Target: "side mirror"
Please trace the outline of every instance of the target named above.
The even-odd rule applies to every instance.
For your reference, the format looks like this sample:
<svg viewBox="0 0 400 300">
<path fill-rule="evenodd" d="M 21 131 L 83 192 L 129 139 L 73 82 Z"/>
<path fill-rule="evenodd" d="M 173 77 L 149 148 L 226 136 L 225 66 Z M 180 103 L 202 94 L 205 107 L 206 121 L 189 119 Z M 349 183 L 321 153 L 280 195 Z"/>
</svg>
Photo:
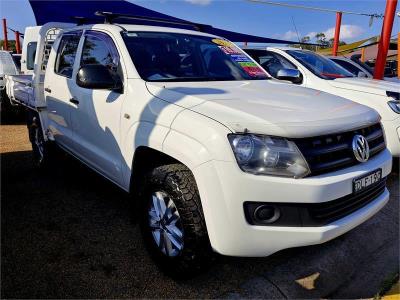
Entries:
<svg viewBox="0 0 400 300">
<path fill-rule="evenodd" d="M 281 80 L 285 80 L 290 81 L 293 83 L 294 83 L 298 84 L 302 82 L 302 77 L 300 71 L 296 69 L 280 69 L 277 73 L 277 79 Z"/>
<path fill-rule="evenodd" d="M 92 65 L 86 65 L 80 68 L 77 75 L 77 85 L 83 88 L 92 89 L 122 90 L 122 83 L 118 75 L 113 72 L 103 65 L 99 64 L 94 64 Z"/>
<path fill-rule="evenodd" d="M 365 73 L 361 71 L 359 71 L 357 75 L 358 78 L 368 78 L 368 75 Z"/>
</svg>

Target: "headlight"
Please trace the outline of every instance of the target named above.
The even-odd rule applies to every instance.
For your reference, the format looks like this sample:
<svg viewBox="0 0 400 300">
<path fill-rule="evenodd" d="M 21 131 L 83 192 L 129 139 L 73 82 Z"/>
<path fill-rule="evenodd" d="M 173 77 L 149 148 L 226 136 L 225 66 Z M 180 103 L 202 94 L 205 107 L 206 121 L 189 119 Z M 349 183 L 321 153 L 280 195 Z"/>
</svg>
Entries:
<svg viewBox="0 0 400 300">
<path fill-rule="evenodd" d="M 258 175 L 268 175 L 298 178 L 307 176 L 310 172 L 309 168 L 305 160 L 295 144 L 295 143 L 286 139 L 277 137 L 248 134 L 230 134 L 228 137 L 237 161 L 241 169 L 246 172 Z"/>
<path fill-rule="evenodd" d="M 394 100 L 390 101 L 389 100 L 388 104 L 391 109 L 395 112 L 399 114 L 400 114 L 400 101 Z"/>
</svg>

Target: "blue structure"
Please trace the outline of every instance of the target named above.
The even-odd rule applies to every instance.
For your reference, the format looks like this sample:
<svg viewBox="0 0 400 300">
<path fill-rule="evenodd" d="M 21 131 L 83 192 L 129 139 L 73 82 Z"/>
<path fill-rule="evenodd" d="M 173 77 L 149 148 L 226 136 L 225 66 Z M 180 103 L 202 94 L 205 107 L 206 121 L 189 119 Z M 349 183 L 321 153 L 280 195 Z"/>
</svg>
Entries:
<svg viewBox="0 0 400 300">
<path fill-rule="evenodd" d="M 90 24 L 95 23 L 100 23 L 104 22 L 104 17 L 95 16 L 95 11 L 100 11 L 109 12 L 154 18 L 160 18 L 172 21 L 183 22 L 191 22 L 186 20 L 180 19 L 151 10 L 129 2 L 124 0 L 81 1 L 33 0 L 29 0 L 34 13 L 37 25 L 42 25 L 48 22 L 65 22 L 69 23 L 74 22 L 73 17 L 77 17 L 84 18 L 86 23 Z M 206 26 L 204 32 L 224 37 L 234 42 L 265 43 L 290 44 L 299 44 L 298 42 L 254 36 L 216 28 L 210 26 Z M 128 24 L 155 25 L 160 25 L 160 22 L 154 23 L 150 21 L 144 21 L 124 19 L 121 23 Z M 165 24 L 166 27 L 191 28 L 187 26 Z"/>
</svg>

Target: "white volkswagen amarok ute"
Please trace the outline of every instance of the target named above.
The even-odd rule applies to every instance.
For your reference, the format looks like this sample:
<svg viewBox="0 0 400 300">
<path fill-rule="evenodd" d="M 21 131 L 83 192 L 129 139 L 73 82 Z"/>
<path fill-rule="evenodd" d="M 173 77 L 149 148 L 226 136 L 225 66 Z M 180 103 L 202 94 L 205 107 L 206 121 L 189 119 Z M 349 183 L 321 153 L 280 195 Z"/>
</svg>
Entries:
<svg viewBox="0 0 400 300">
<path fill-rule="evenodd" d="M 262 65 L 265 70 L 275 78 L 295 83 L 295 84 L 340 96 L 370 107 L 374 109 L 381 115 L 387 143 L 389 149 L 394 157 L 400 157 L 400 83 L 364 78 L 358 78 L 340 66 L 329 59 L 312 51 L 286 47 L 268 47 L 264 49 L 246 49 L 244 50 Z"/>
<path fill-rule="evenodd" d="M 15 100 L 28 107 L 28 127 L 36 164 L 49 167 L 55 166 L 52 145 L 57 145 L 132 195 L 136 205 L 146 246 L 159 267 L 172 276 L 180 277 L 195 274 L 209 264 L 212 252 L 233 256 L 266 256 L 285 248 L 323 243 L 348 231 L 365 221 L 379 211 L 390 198 L 384 182 L 391 171 L 392 158 L 386 147 L 379 115 L 372 109 L 336 96 L 271 80 L 262 68 L 234 44 L 222 38 L 197 31 L 164 27 L 120 24 L 74 25 L 50 23 L 41 28 L 38 40 L 33 81 L 24 89 L 30 97 L 15 92 Z M 62 28 L 47 59 L 43 49 L 48 49 L 46 33 L 55 27 Z M 19 91 L 23 90 L 16 80 L 15 86 Z"/>
</svg>

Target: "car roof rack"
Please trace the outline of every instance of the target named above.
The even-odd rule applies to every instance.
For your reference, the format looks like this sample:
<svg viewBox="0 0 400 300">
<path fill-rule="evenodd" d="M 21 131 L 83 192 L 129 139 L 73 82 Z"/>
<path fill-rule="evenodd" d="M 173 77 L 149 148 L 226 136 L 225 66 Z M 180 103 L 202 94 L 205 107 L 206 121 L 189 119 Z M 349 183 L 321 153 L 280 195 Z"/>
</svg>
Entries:
<svg viewBox="0 0 400 300">
<path fill-rule="evenodd" d="M 78 16 L 74 16 L 70 18 L 75 21 L 77 26 L 85 25 L 87 22 L 87 18 Z"/>
<path fill-rule="evenodd" d="M 96 16 L 100 16 L 105 18 L 105 24 L 113 24 L 115 19 L 125 19 L 143 21 L 148 21 L 174 25 L 189 26 L 193 27 L 196 31 L 205 32 L 206 29 L 212 28 L 212 26 L 205 24 L 196 23 L 182 20 L 183 21 L 177 20 L 178 21 L 163 18 L 143 16 L 116 13 L 108 12 L 98 11 L 94 13 Z"/>
</svg>

